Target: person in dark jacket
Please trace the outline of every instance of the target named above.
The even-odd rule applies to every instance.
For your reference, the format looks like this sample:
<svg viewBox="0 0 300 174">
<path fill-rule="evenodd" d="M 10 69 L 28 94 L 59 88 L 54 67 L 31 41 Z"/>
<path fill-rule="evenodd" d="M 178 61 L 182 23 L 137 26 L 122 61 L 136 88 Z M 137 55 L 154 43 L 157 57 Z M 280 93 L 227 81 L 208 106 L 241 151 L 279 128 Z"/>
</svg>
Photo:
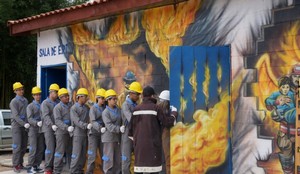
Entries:
<svg viewBox="0 0 300 174">
<path fill-rule="evenodd" d="M 162 125 L 169 126 L 173 125 L 175 120 L 175 116 L 164 116 L 162 111 L 156 104 L 155 93 L 153 87 L 148 86 L 143 89 L 143 102 L 139 105 L 135 107 L 131 120 L 130 124 L 129 137 L 133 139 L 134 151 L 135 158 L 134 167 L 134 173 L 159 173 L 162 169 L 162 154 L 163 150 L 162 145 Z"/>
<path fill-rule="evenodd" d="M 170 128 L 174 125 L 168 124 L 170 125 L 162 125 L 162 140 L 164 156 L 163 170 L 164 170 L 166 174 L 170 174 Z M 160 101 L 158 105 L 159 109 L 162 111 L 163 117 L 169 117 L 173 115 L 173 116 L 177 118 L 177 110 L 174 106 L 170 106 L 170 92 L 169 90 L 165 90 L 161 92 L 159 96 Z M 176 121 L 175 119 L 174 124 L 175 126 Z"/>
</svg>

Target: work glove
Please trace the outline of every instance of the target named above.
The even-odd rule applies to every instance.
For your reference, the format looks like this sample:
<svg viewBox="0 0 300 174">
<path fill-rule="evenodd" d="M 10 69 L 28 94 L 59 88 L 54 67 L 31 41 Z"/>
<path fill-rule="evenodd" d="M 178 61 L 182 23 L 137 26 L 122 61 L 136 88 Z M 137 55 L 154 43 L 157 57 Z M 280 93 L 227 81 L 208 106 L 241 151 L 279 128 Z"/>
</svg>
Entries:
<svg viewBox="0 0 300 174">
<path fill-rule="evenodd" d="M 58 127 L 56 125 L 52 125 L 52 130 L 55 131 L 56 131 Z"/>
<path fill-rule="evenodd" d="M 90 123 L 87 125 L 87 129 L 89 129 L 89 131 L 92 127 L 92 123 Z"/>
<path fill-rule="evenodd" d="M 42 121 L 38 121 L 37 124 L 38 127 L 41 127 L 42 125 Z"/>
<path fill-rule="evenodd" d="M 30 124 L 29 123 L 25 123 L 24 126 L 27 130 L 30 126 Z"/>
<path fill-rule="evenodd" d="M 70 131 L 70 133 L 74 131 L 74 127 L 73 126 L 69 126 L 67 129 L 69 133 Z"/>
<path fill-rule="evenodd" d="M 120 128 L 120 132 L 123 133 L 125 132 L 125 126 L 123 124 Z"/>
<path fill-rule="evenodd" d="M 101 128 L 101 133 L 104 133 L 106 130 L 106 128 L 104 127 Z"/>
<path fill-rule="evenodd" d="M 171 105 L 170 108 L 172 113 L 173 112 L 177 112 L 177 108 Z"/>
</svg>

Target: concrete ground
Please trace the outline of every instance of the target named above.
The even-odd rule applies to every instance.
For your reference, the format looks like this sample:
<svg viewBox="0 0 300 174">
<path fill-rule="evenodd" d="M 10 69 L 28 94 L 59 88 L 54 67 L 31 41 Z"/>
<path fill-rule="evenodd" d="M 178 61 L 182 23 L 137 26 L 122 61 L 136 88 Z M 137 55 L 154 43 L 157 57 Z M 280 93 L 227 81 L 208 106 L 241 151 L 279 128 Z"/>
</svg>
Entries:
<svg viewBox="0 0 300 174">
<path fill-rule="evenodd" d="M 12 153 L 11 149 L 7 149 L 3 150 L 0 150 L 0 174 L 15 174 L 15 173 L 12 168 Z M 24 157 L 24 164 L 22 165 L 26 166 L 27 165 L 28 157 L 28 152 L 27 152 Z M 69 173 L 67 167 L 65 167 L 63 172 L 62 173 L 62 174 L 66 174 Z M 25 174 L 28 172 L 22 169 L 21 174 Z M 41 168 L 44 168 L 44 164 L 42 161 Z"/>
</svg>

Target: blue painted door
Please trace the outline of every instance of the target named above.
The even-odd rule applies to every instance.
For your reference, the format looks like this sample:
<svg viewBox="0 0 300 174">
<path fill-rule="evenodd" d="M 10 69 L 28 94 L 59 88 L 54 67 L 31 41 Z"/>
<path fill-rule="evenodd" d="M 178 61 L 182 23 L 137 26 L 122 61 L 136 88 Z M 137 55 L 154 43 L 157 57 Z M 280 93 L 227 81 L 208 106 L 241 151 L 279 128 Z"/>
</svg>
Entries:
<svg viewBox="0 0 300 174">
<path fill-rule="evenodd" d="M 171 129 L 171 169 L 172 173 L 214 173 L 225 174 L 232 173 L 231 154 L 230 127 L 230 46 L 215 47 L 192 46 L 176 46 L 170 48 L 170 103 L 178 109 L 178 113 L 177 124 Z M 219 154 L 214 157 L 215 153 Z"/>
<path fill-rule="evenodd" d="M 67 88 L 67 76 L 66 65 L 64 64 L 62 65 L 51 66 L 43 67 L 41 69 L 41 88 L 43 92 L 42 95 L 42 100 L 43 100 L 48 97 L 49 93 L 48 89 L 49 87 L 52 83 L 56 83 L 61 87 Z"/>
</svg>

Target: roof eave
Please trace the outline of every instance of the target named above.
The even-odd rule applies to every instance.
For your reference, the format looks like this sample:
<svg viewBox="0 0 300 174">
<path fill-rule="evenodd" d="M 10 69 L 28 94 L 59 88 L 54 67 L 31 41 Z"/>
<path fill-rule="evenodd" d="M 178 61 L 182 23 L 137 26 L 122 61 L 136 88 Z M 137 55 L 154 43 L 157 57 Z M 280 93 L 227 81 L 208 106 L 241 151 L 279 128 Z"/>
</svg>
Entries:
<svg viewBox="0 0 300 174">
<path fill-rule="evenodd" d="M 120 0 L 112 0 L 114 1 L 109 1 L 98 3 L 94 5 L 86 6 L 79 8 L 70 8 L 67 10 L 63 10 L 57 13 L 53 13 L 46 15 L 41 14 L 39 17 L 25 18 L 20 22 L 8 21 L 8 26 L 10 29 L 10 36 L 25 35 L 34 34 L 40 31 L 61 27 L 95 19 L 98 19 L 110 16 L 127 13 L 129 12 L 167 5 L 174 4 L 181 2 L 186 0 L 132 0 L 128 1 Z"/>
</svg>

